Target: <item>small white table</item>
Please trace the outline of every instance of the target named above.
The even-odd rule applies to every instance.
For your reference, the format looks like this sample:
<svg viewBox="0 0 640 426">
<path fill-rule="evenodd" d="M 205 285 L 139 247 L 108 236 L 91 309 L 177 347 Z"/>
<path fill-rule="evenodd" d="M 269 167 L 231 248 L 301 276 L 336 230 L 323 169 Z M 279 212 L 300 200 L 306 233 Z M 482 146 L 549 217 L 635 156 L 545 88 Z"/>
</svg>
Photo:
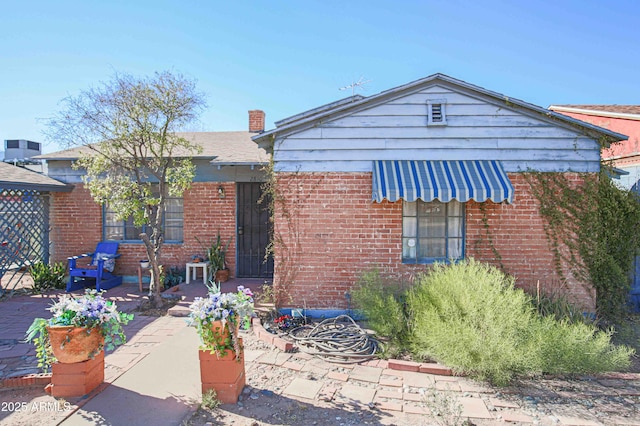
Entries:
<svg viewBox="0 0 640 426">
<path fill-rule="evenodd" d="M 206 280 L 208 276 L 207 270 L 210 263 L 209 260 L 205 262 L 192 262 L 186 263 L 186 284 L 190 284 L 190 278 L 194 280 L 196 279 L 196 274 L 197 268 L 202 268 L 203 272 L 203 283 L 207 284 Z"/>
</svg>

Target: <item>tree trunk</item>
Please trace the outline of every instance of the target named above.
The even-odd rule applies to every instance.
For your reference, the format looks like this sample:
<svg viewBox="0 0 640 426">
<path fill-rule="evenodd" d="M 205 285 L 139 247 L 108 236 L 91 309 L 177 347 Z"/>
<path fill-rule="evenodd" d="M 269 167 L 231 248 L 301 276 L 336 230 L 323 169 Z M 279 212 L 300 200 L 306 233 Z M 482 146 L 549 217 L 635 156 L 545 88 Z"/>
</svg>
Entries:
<svg viewBox="0 0 640 426">
<path fill-rule="evenodd" d="M 140 236 L 145 245 L 145 246 L 150 263 L 151 272 L 150 283 L 150 287 L 148 297 L 153 307 L 158 308 L 163 306 L 164 302 L 161 295 L 163 284 L 161 281 L 161 271 L 159 261 L 159 248 L 155 248 L 146 233 L 141 233 Z"/>
</svg>

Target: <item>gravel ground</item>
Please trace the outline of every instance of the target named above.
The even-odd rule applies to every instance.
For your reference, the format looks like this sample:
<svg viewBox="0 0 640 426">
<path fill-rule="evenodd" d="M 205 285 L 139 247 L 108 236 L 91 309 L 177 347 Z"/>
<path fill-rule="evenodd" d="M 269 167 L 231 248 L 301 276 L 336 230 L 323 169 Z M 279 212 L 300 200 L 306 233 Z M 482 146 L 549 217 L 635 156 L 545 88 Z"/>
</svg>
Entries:
<svg viewBox="0 0 640 426">
<path fill-rule="evenodd" d="M 214 409 L 200 408 L 185 425 L 195 426 L 222 425 L 393 425 L 403 426 L 460 424 L 492 425 L 510 420 L 507 424 L 571 425 L 640 425 L 640 376 L 636 374 L 617 374 L 599 377 L 583 377 L 579 379 L 549 378 L 521 381 L 509 387 L 494 388 L 477 382 L 475 392 L 444 392 L 426 388 L 404 390 L 425 395 L 416 405 L 427 407 L 432 412 L 439 411 L 441 415 L 414 414 L 380 409 L 379 403 L 364 406 L 336 398 L 330 399 L 321 397 L 311 400 L 283 394 L 283 390 L 296 378 L 327 381 L 327 377 L 321 377 L 321 372 L 298 371 L 278 366 L 255 363 L 247 371 L 247 385 L 237 404 L 224 405 Z M 494 419 L 466 419 L 455 416 L 461 400 L 471 398 L 482 398 Z M 245 338 L 245 344 L 253 350 L 270 350 L 271 346 L 256 339 Z M 438 395 L 437 399 L 429 401 L 427 395 Z"/>
</svg>

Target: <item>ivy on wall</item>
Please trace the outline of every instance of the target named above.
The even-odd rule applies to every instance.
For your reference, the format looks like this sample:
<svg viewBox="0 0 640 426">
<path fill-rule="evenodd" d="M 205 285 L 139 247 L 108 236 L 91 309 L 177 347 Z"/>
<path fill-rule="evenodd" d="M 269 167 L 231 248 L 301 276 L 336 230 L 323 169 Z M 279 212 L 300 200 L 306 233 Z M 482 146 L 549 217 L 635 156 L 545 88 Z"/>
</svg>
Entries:
<svg viewBox="0 0 640 426">
<path fill-rule="evenodd" d="M 303 250 L 302 245 L 302 231 L 300 222 L 303 212 L 307 207 L 307 203 L 314 191 L 324 179 L 324 175 L 302 174 L 298 171 L 287 174 L 276 173 L 273 155 L 270 162 L 264 169 L 267 179 L 262 185 L 263 197 L 259 202 L 264 202 L 265 196 L 269 195 L 271 204 L 269 205 L 270 219 L 273 225 L 273 231 L 270 242 L 266 251 L 266 256 L 273 256 L 275 263 L 273 290 L 276 306 L 280 307 L 292 301 L 291 290 L 295 285 L 302 263 L 300 259 Z"/>
<path fill-rule="evenodd" d="M 634 258 L 640 246 L 640 203 L 636 193 L 619 188 L 610 176 L 610 166 L 603 165 L 600 173 L 555 173 L 527 172 L 525 176 L 539 205 L 540 213 L 545 222 L 545 230 L 554 259 L 556 270 L 561 279 L 566 280 L 565 264 L 574 277 L 581 281 L 591 283 L 596 292 L 596 308 L 599 315 L 609 320 L 618 320 L 625 310 Z"/>
</svg>

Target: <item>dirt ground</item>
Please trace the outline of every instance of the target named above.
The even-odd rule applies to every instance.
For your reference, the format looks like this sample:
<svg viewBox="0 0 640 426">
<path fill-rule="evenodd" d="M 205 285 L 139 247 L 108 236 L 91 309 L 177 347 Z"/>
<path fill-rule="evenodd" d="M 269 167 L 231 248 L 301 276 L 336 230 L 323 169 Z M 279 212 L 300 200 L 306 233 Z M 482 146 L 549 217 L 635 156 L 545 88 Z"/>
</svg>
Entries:
<svg viewBox="0 0 640 426">
<path fill-rule="evenodd" d="M 507 424 L 578 425 L 589 424 L 575 419 L 594 419 L 594 425 L 640 425 L 640 376 L 618 374 L 596 377 L 583 377 L 575 379 L 546 377 L 542 379 L 524 380 L 504 388 L 494 388 L 478 382 L 478 392 L 439 392 L 440 399 L 430 400 L 425 396 L 423 405 L 432 412 L 439 411 L 439 415 L 422 415 L 383 410 L 377 405 L 363 406 L 345 401 L 316 399 L 312 401 L 283 395 L 282 391 L 297 377 L 314 380 L 313 373 L 265 365 L 259 370 L 247 372 L 247 384 L 238 403 L 231 405 L 223 405 L 213 409 L 201 407 L 183 426 L 237 425 L 241 426 L 296 425 L 388 425 L 406 426 L 429 425 L 471 425 L 486 426 L 506 422 L 501 413 L 509 407 L 492 406 L 490 401 L 505 400 L 518 407 L 528 416 L 528 420 L 520 422 L 512 418 Z M 477 419 L 465 420 L 458 416 L 459 399 L 470 396 L 484 399 L 496 420 Z M 246 344 L 255 349 L 265 349 L 269 346 L 259 340 L 247 340 Z M 621 380 L 630 376 L 636 380 Z"/>
<path fill-rule="evenodd" d="M 586 376 L 576 379 L 549 377 L 533 380 L 524 380 L 505 388 L 493 388 L 481 383 L 477 383 L 477 390 L 472 392 L 439 392 L 439 399 L 429 401 L 430 389 L 424 394 L 423 405 L 433 413 L 429 415 L 383 410 L 379 403 L 364 406 L 334 398 L 318 398 L 310 400 L 283 394 L 283 390 L 296 378 L 311 380 L 325 380 L 312 371 L 298 371 L 273 365 L 259 364 L 247 371 L 247 384 L 237 404 L 222 405 L 216 408 L 201 408 L 178 426 L 245 425 L 249 426 L 288 425 L 387 425 L 407 426 L 462 424 L 483 426 L 505 423 L 508 407 L 492 405 L 493 400 L 507 401 L 527 416 L 520 421 L 512 418 L 509 424 L 567 425 L 571 424 L 620 425 L 640 425 L 640 375 L 615 374 L 595 377 Z M 41 388 L 25 388 L 14 390 L 0 390 L 0 425 L 56 425 L 63 421 L 77 406 L 79 399 L 57 400 L 45 394 Z M 466 397 L 481 398 L 496 419 L 490 420 L 474 419 L 465 423 L 459 415 L 459 400 Z M 274 347 L 255 338 L 246 338 L 245 343 L 250 349 L 270 351 Z M 593 423 L 575 422 L 575 418 L 594 419 Z M 162 315 L 161 311 L 147 314 Z M 635 366 L 640 365 L 636 358 Z"/>
</svg>

